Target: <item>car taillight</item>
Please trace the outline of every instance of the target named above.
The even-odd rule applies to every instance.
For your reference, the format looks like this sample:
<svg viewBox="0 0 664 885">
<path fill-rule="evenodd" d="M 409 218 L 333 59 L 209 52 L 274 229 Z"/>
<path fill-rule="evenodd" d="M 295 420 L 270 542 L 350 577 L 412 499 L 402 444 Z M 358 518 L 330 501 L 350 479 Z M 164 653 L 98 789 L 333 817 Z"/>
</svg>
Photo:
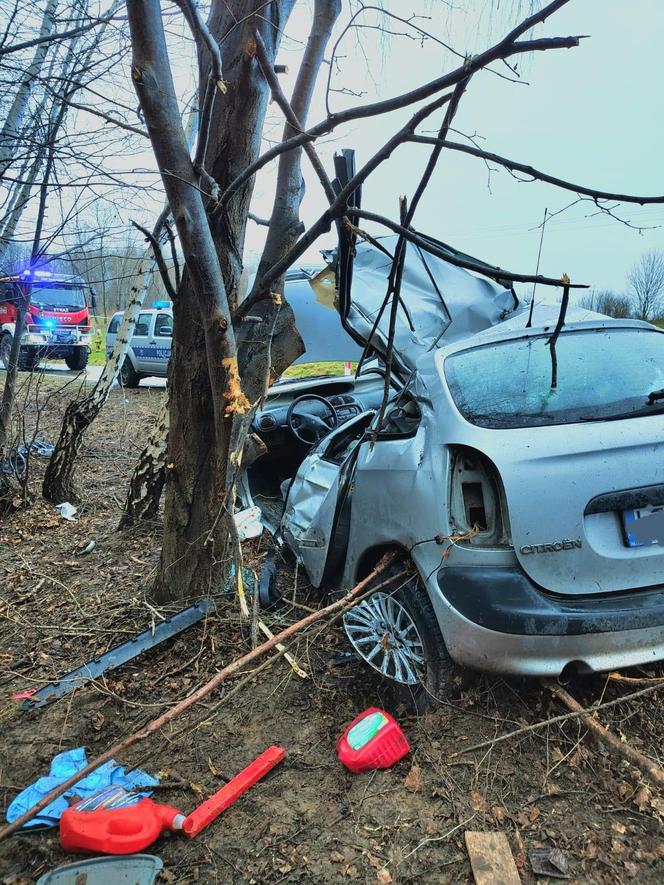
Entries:
<svg viewBox="0 0 664 885">
<path fill-rule="evenodd" d="M 492 463 L 481 453 L 469 447 L 455 447 L 452 452 L 449 513 L 452 533 L 463 538 L 458 542 L 478 546 L 511 546 L 510 528 L 504 491 L 498 472 Z"/>
</svg>

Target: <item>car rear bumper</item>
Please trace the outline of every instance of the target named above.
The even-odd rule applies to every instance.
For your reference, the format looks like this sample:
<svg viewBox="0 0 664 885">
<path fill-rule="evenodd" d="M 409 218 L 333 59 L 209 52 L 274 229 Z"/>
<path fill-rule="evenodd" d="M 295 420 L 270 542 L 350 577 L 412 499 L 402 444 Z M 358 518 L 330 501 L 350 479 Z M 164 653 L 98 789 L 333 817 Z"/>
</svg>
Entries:
<svg viewBox="0 0 664 885">
<path fill-rule="evenodd" d="M 570 663 L 588 671 L 600 671 L 642 664 L 664 659 L 664 586 L 626 593 L 569 599 L 546 593 L 539 588 L 518 568 L 467 568 L 441 568 L 437 578 L 437 591 L 432 597 L 449 652 L 458 663 L 475 668 L 496 672 L 538 676 L 558 675 Z"/>
</svg>

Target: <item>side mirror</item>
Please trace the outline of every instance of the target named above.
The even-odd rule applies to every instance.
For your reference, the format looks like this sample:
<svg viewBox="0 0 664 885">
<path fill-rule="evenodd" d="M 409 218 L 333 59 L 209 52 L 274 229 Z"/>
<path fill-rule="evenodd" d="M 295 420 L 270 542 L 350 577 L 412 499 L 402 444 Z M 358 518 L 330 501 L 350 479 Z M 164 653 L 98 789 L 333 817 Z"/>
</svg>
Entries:
<svg viewBox="0 0 664 885">
<path fill-rule="evenodd" d="M 96 290 L 92 287 L 90 287 L 90 305 L 93 310 L 96 310 L 97 306 L 97 299 Z"/>
</svg>

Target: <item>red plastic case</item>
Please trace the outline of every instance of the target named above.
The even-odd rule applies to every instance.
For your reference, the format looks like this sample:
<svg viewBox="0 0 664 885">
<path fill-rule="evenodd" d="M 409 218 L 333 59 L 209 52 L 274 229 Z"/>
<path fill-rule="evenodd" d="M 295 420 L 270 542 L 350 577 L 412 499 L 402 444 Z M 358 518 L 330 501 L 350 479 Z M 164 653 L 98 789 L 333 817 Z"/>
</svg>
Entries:
<svg viewBox="0 0 664 885">
<path fill-rule="evenodd" d="M 400 727 L 391 715 L 378 708 L 370 707 L 352 721 L 339 739 L 337 745 L 337 754 L 340 761 L 351 771 L 355 773 L 377 769 L 389 768 L 405 756 L 410 750 L 409 742 Z"/>
</svg>

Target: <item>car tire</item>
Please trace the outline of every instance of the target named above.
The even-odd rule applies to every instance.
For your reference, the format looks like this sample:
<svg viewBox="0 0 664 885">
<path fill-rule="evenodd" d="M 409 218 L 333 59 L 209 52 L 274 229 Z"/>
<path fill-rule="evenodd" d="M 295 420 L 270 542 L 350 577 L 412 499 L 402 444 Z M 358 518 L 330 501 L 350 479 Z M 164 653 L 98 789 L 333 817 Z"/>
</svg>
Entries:
<svg viewBox="0 0 664 885">
<path fill-rule="evenodd" d="M 356 652 L 370 666 L 389 679 L 397 702 L 403 702 L 419 714 L 436 706 L 437 702 L 446 698 L 449 694 L 455 671 L 455 666 L 447 650 L 431 601 L 419 575 L 415 572 L 404 576 L 403 572 L 408 563 L 400 562 L 390 567 L 389 571 L 394 577 L 385 585 L 385 573 L 376 578 L 376 583 L 381 585 L 380 590 L 344 615 L 344 626 L 347 635 Z M 417 670 L 417 679 L 413 682 L 397 681 L 391 673 L 384 674 L 378 664 L 382 650 L 376 653 L 373 660 L 368 660 L 360 650 L 362 641 L 361 614 L 357 621 L 359 626 L 354 639 L 349 630 L 353 611 L 377 599 L 376 612 L 392 608 L 396 613 L 395 617 L 406 623 L 411 622 L 407 636 L 417 636 L 416 648 L 421 649 L 421 664 L 413 664 Z M 369 656 L 373 649 L 366 639 L 364 648 Z M 360 649 L 356 643 L 359 635 Z M 393 603 L 385 602 L 388 597 Z"/>
<path fill-rule="evenodd" d="M 33 371 L 39 361 L 32 352 L 24 349 L 19 350 L 17 367 L 18 371 Z M 9 360 L 13 339 L 13 335 L 9 332 L 5 332 L 0 338 L 0 360 L 7 371 L 9 367 Z"/>
<path fill-rule="evenodd" d="M 87 365 L 89 356 L 89 349 L 83 346 L 81 347 L 77 347 L 71 355 L 66 357 L 65 361 L 68 368 L 73 371 L 84 371 Z"/>
<path fill-rule="evenodd" d="M 118 378 L 120 386 L 127 388 L 137 388 L 140 381 L 140 377 L 133 367 L 128 357 L 125 357 L 119 372 Z"/>
</svg>

